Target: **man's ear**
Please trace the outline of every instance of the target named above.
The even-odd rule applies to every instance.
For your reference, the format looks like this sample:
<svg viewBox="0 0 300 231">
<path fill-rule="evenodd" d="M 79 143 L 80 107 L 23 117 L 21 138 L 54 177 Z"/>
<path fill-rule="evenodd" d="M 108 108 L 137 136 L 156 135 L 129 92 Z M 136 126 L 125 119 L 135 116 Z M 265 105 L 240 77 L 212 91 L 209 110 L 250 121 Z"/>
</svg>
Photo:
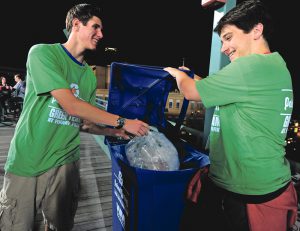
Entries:
<svg viewBox="0 0 300 231">
<path fill-rule="evenodd" d="M 80 23 L 80 20 L 76 18 L 74 18 L 72 22 L 72 28 L 77 31 L 78 31 Z"/>
<path fill-rule="evenodd" d="M 264 27 L 262 23 L 259 23 L 255 25 L 253 29 L 253 33 L 254 37 L 255 40 L 259 39 L 263 34 L 263 27 Z"/>
</svg>

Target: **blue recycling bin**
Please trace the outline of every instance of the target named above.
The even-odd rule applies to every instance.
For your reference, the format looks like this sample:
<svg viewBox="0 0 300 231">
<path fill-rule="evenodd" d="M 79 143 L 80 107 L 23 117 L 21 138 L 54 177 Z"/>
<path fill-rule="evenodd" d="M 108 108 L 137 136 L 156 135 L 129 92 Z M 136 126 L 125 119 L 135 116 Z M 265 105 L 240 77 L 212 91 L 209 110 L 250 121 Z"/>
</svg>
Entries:
<svg viewBox="0 0 300 231">
<path fill-rule="evenodd" d="M 168 136 L 171 134 L 176 136 L 176 129 L 178 133 L 179 124 L 183 121 L 179 118 L 176 126 L 170 126 L 164 115 L 164 109 L 169 92 L 174 85 L 174 81 L 162 67 L 158 67 L 120 63 L 112 63 L 111 68 L 111 76 L 107 111 L 132 119 L 137 118 L 146 122 L 155 127 L 166 135 L 180 151 L 185 153 L 180 160 L 183 161 L 192 162 L 196 160 L 188 157 L 197 156 L 196 164 L 191 162 L 190 168 L 173 171 L 157 171 L 138 168 L 130 166 L 126 158 L 125 147 L 128 141 L 121 141 L 107 136 L 105 140 L 111 154 L 112 166 L 112 199 L 113 231 L 120 231 L 126 230 L 135 231 L 174 231 L 178 230 L 183 210 L 186 194 L 187 184 L 195 172 L 200 168 L 209 165 L 209 160 L 208 155 L 195 149 L 184 141 L 177 138 Z M 180 115 L 184 116 L 188 105 L 182 107 Z M 190 163 L 185 163 L 188 167 Z"/>
</svg>

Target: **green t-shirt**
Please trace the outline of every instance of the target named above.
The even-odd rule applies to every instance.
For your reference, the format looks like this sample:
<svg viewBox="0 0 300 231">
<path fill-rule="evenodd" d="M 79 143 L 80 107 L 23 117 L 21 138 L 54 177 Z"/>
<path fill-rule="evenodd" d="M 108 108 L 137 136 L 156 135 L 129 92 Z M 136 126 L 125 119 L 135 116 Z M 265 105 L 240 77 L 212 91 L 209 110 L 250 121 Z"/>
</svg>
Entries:
<svg viewBox="0 0 300 231">
<path fill-rule="evenodd" d="M 237 59 L 216 73 L 196 83 L 197 90 L 206 108 L 215 106 L 211 127 L 210 140 L 210 177 L 218 186 L 236 193 L 250 195 L 263 195 L 277 190 L 285 185 L 291 178 L 289 163 L 285 158 L 285 140 L 293 106 L 293 94 L 291 76 L 282 57 L 276 52 L 271 54 L 245 56 Z"/>
<path fill-rule="evenodd" d="M 92 70 L 86 63 L 82 65 L 74 61 L 74 58 L 67 54 L 60 44 L 40 44 L 32 47 L 29 52 L 26 66 L 27 70 L 26 82 L 27 82 L 26 94 L 24 100 L 23 110 L 16 127 L 14 136 L 11 143 L 5 168 L 6 171 L 21 176 L 36 176 L 43 173 L 51 168 L 72 162 L 79 159 L 79 145 L 80 141 L 79 132 L 79 127 L 81 119 L 67 114 L 50 94 L 51 91 L 57 89 L 72 89 L 72 91 L 77 98 L 95 105 L 96 87 L 96 78 Z"/>
</svg>

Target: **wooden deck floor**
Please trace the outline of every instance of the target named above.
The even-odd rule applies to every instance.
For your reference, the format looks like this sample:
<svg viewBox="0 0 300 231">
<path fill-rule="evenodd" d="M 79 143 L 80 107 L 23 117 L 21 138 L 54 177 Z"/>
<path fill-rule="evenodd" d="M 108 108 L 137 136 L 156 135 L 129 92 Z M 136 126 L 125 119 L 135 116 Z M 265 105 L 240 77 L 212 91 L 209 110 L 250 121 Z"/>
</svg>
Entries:
<svg viewBox="0 0 300 231">
<path fill-rule="evenodd" d="M 81 179 L 81 190 L 78 208 L 75 219 L 74 231 L 87 231 L 91 230 L 108 231 L 112 231 L 112 206 L 111 183 L 111 161 L 106 155 L 94 139 L 94 136 L 86 133 L 81 133 L 81 163 L 80 167 Z M 14 130 L 14 126 L 4 126 L 0 124 L 0 186 L 2 189 L 4 171 L 3 169 L 6 159 L 9 146 Z M 39 213 L 36 220 L 35 231 L 44 230 L 41 213 Z"/>
</svg>

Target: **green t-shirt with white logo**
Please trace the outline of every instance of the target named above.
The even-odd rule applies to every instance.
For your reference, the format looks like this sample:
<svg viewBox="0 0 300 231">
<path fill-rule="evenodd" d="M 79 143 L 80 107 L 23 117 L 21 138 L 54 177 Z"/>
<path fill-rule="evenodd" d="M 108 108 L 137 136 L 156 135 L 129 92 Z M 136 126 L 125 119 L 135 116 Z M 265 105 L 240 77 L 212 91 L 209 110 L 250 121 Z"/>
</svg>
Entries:
<svg viewBox="0 0 300 231">
<path fill-rule="evenodd" d="M 291 179 L 290 167 L 285 155 L 285 140 L 293 106 L 293 94 L 291 76 L 282 57 L 276 52 L 271 54 L 256 54 L 243 57 L 237 59 L 216 73 L 196 83 L 197 89 L 205 107 L 215 107 L 211 126 L 210 141 L 210 176 L 215 184 L 229 191 L 241 194 L 252 195 L 262 195 L 275 191 L 288 183 Z"/>
<path fill-rule="evenodd" d="M 54 167 L 73 162 L 79 159 L 79 145 L 80 141 L 79 132 L 79 127 L 81 119 L 68 115 L 51 95 L 50 92 L 56 89 L 71 89 L 75 97 L 95 105 L 96 87 L 96 78 L 91 68 L 85 63 L 82 65 L 76 63 L 60 44 L 40 44 L 32 47 L 29 52 L 26 66 L 27 70 L 26 83 L 26 94 L 24 100 L 23 110 L 16 127 L 14 136 L 11 143 L 5 168 L 6 171 L 21 176 L 37 176 Z"/>
</svg>

